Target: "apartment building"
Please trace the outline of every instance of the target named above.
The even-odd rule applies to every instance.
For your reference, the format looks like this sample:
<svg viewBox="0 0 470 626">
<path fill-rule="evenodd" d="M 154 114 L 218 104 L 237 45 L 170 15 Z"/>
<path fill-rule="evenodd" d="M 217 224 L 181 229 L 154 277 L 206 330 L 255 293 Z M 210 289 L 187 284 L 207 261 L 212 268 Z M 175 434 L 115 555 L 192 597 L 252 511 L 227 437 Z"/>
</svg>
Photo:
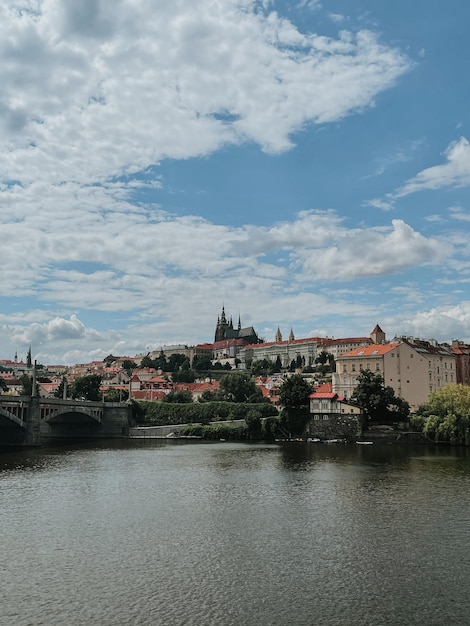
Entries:
<svg viewBox="0 0 470 626">
<path fill-rule="evenodd" d="M 288 368 L 292 361 L 296 361 L 300 358 L 303 367 L 309 367 L 315 364 L 315 360 L 322 351 L 332 354 L 335 359 L 342 354 L 348 352 L 357 347 L 370 344 L 372 340 L 368 337 L 341 338 L 337 339 L 321 337 L 312 337 L 299 339 L 295 339 L 292 332 L 288 340 L 281 340 L 278 330 L 277 339 L 273 342 L 267 342 L 246 346 L 241 352 L 242 361 L 248 363 L 257 360 L 267 359 L 275 363 L 279 357 L 283 368 Z"/>
<path fill-rule="evenodd" d="M 341 396 L 350 397 L 358 383 L 358 377 L 362 371 L 369 370 L 382 376 L 386 386 L 392 387 L 396 395 L 407 401 L 413 411 L 426 402 L 430 393 L 450 384 L 457 382 L 456 373 L 456 357 L 448 347 L 440 345 L 433 341 L 426 341 L 408 337 L 401 337 L 387 343 L 374 344 L 357 348 L 339 357 L 336 362 L 336 371 L 333 375 L 333 390 Z"/>
<path fill-rule="evenodd" d="M 461 384 L 470 385 L 470 345 L 458 340 L 453 340 L 451 346 L 452 353 L 456 356 L 457 382 Z"/>
</svg>

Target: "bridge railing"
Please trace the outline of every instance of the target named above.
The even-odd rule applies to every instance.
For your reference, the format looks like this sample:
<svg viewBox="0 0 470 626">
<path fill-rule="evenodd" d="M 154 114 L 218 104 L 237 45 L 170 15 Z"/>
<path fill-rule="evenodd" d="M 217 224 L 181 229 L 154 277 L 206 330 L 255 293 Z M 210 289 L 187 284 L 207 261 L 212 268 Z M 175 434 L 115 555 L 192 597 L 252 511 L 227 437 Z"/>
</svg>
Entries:
<svg viewBox="0 0 470 626">
<path fill-rule="evenodd" d="M 18 420 L 22 422 L 26 422 L 28 414 L 29 404 L 29 398 L 25 396 L 20 396 L 0 395 L 0 408 L 12 415 Z"/>
</svg>

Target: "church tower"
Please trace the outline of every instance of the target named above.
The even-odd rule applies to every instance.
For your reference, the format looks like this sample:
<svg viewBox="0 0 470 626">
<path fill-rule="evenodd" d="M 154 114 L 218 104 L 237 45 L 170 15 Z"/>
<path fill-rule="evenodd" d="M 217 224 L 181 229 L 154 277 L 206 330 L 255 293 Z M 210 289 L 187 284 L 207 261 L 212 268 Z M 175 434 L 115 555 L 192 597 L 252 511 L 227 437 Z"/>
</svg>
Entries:
<svg viewBox="0 0 470 626">
<path fill-rule="evenodd" d="M 377 323 L 370 335 L 371 340 L 375 344 L 384 344 L 385 342 L 386 336 L 384 332 L 380 327 Z"/>
<path fill-rule="evenodd" d="M 278 325 L 277 331 L 275 337 L 275 342 L 278 343 L 282 342 L 282 335 L 279 327 Z"/>
<path fill-rule="evenodd" d="M 289 341 L 294 341 L 295 339 L 294 333 L 292 328 L 291 328 L 289 336 Z"/>
<path fill-rule="evenodd" d="M 221 314 L 218 318 L 215 333 L 214 343 L 215 342 L 221 341 L 227 338 L 227 330 L 233 329 L 233 325 L 231 321 L 229 323 L 227 320 L 224 307 L 223 305 Z"/>
</svg>

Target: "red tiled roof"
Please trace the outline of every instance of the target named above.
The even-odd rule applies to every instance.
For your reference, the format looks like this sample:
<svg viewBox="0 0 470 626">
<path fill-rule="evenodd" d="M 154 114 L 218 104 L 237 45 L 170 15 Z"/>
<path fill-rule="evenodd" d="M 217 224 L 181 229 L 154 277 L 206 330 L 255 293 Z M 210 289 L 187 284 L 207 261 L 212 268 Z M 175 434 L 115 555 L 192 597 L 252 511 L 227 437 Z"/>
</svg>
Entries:
<svg viewBox="0 0 470 626">
<path fill-rule="evenodd" d="M 336 393 L 332 392 L 329 393 L 315 392 L 309 395 L 310 398 L 321 399 L 330 399 L 334 400 L 338 397 Z"/>
<path fill-rule="evenodd" d="M 382 356 L 387 353 L 397 348 L 401 343 L 389 343 L 387 344 L 372 344 L 359 347 L 338 357 L 340 359 L 347 357 L 365 357 Z"/>
<path fill-rule="evenodd" d="M 226 348 L 236 346 L 241 346 L 245 345 L 245 341 L 242 339 L 226 339 L 214 343 L 213 348 L 214 350 Z"/>
<path fill-rule="evenodd" d="M 315 389 L 315 393 L 331 393 L 332 391 L 332 383 L 333 382 L 329 381 L 320 385 Z"/>
</svg>

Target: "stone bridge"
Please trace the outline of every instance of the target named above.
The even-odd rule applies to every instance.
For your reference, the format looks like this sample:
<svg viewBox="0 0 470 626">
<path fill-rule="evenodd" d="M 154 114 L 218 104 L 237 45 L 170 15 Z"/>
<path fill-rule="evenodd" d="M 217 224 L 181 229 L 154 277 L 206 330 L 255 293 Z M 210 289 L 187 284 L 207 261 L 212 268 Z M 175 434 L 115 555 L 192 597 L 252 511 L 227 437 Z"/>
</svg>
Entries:
<svg viewBox="0 0 470 626">
<path fill-rule="evenodd" d="M 131 419 L 131 409 L 128 404 L 120 403 L 96 402 L 41 398 L 37 396 L 32 397 L 0 395 L 0 446 L 38 446 L 61 440 L 73 441 L 88 439 L 122 437 L 128 436 Z"/>
</svg>

